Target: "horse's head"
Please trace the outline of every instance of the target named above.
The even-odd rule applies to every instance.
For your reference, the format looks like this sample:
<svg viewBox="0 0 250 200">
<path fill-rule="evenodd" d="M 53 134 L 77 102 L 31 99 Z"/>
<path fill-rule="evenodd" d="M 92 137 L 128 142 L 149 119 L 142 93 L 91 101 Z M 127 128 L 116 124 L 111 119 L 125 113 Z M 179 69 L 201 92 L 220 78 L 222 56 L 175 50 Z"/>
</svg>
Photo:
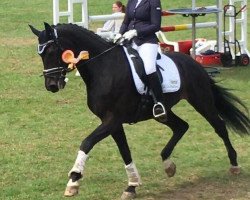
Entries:
<svg viewBox="0 0 250 200">
<path fill-rule="evenodd" d="M 66 75 L 68 68 L 68 64 L 64 63 L 62 59 L 62 54 L 65 49 L 66 51 L 66 47 L 63 47 L 61 42 L 60 42 L 57 34 L 57 30 L 46 23 L 44 23 L 46 29 L 42 31 L 36 30 L 33 26 L 29 25 L 32 31 L 38 38 L 39 43 L 38 46 L 38 50 L 37 48 L 38 53 L 41 57 L 44 65 L 43 75 L 45 79 L 45 86 L 48 91 L 55 92 L 59 91 L 59 89 L 63 89 L 65 87 L 66 83 Z"/>
<path fill-rule="evenodd" d="M 56 92 L 65 87 L 66 83 L 66 73 L 72 70 L 72 68 L 82 66 L 84 63 L 85 69 L 89 66 L 98 66 L 102 64 L 102 59 L 98 60 L 98 58 L 107 53 L 117 46 L 106 41 L 102 38 L 96 34 L 94 32 L 74 24 L 60 24 L 55 26 L 51 26 L 47 23 L 44 23 L 46 30 L 40 31 L 36 29 L 30 25 L 31 30 L 38 38 L 39 43 L 38 46 L 38 53 L 41 57 L 44 65 L 43 75 L 45 79 L 45 86 L 47 90 L 52 92 Z M 90 55 L 92 62 L 88 62 L 80 63 L 81 60 L 88 60 Z M 79 55 L 75 59 L 74 55 Z M 78 70 L 81 72 L 81 69 Z"/>
</svg>

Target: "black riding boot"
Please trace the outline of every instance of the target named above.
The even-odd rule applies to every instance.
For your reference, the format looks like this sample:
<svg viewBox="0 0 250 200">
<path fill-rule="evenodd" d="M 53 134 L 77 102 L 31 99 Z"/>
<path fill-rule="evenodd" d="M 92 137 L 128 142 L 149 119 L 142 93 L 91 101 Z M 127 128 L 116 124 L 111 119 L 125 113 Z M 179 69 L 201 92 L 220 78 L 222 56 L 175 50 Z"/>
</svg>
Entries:
<svg viewBox="0 0 250 200">
<path fill-rule="evenodd" d="M 153 73 L 148 75 L 147 74 L 149 88 L 152 92 L 154 97 L 154 101 L 155 103 L 153 109 L 153 115 L 155 118 L 166 117 L 166 111 L 164 106 L 164 102 L 162 90 L 160 81 L 158 76 L 156 72 Z"/>
</svg>

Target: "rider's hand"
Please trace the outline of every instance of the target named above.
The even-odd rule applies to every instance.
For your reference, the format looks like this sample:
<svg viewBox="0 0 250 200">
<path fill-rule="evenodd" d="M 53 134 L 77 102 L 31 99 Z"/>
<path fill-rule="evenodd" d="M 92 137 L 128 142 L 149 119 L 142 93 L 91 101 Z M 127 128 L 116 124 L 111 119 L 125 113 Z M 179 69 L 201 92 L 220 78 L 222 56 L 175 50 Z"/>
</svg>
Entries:
<svg viewBox="0 0 250 200">
<path fill-rule="evenodd" d="M 133 30 L 130 30 L 124 33 L 123 35 L 124 39 L 129 41 L 130 40 L 136 36 L 137 36 L 137 32 L 134 28 Z"/>
<path fill-rule="evenodd" d="M 123 36 L 119 33 L 117 34 L 116 34 L 113 40 L 113 43 L 117 43 L 117 41 L 119 41 L 122 37 Z"/>
</svg>

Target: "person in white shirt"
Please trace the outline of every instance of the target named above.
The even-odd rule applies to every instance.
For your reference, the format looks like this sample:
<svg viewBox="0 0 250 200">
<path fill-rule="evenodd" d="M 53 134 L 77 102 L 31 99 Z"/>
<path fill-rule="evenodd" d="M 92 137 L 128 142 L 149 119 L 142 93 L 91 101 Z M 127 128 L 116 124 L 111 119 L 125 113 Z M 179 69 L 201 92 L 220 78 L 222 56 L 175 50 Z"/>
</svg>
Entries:
<svg viewBox="0 0 250 200">
<path fill-rule="evenodd" d="M 97 29 L 96 33 L 102 37 L 103 38 L 109 41 L 113 41 L 114 38 L 117 33 L 119 33 L 123 20 L 123 18 L 121 19 L 114 19 L 106 21 L 102 28 L 97 28 Z M 113 14 L 111 15 L 119 15 L 123 14 L 123 17 L 125 16 L 125 11 L 126 7 L 123 5 L 121 1 L 115 1 L 117 2 L 113 3 L 112 8 Z M 77 69 L 75 74 L 76 76 L 80 76 L 80 74 Z"/>
<path fill-rule="evenodd" d="M 105 39 L 109 41 L 113 41 L 114 38 L 117 33 L 119 33 L 119 31 L 123 21 L 123 17 L 122 19 L 114 19 L 106 21 L 102 28 L 97 28 L 97 32 L 96 33 Z M 123 15 L 124 18 L 125 14 L 125 7 L 122 3 L 121 1 L 117 1 L 112 4 L 112 8 L 113 14 L 111 15 Z M 76 70 L 75 76 L 80 76 L 79 72 L 77 71 Z"/>
<path fill-rule="evenodd" d="M 123 18 L 119 19 L 114 19 L 106 21 L 102 28 L 97 28 L 97 32 L 96 33 L 102 37 L 108 40 L 113 40 L 114 37 L 117 32 L 118 34 L 123 21 Z M 125 13 L 125 7 L 122 3 L 121 1 L 115 1 L 117 2 L 113 3 L 112 8 L 113 14 L 111 15 L 115 16 L 122 15 L 122 13 L 124 17 Z"/>
</svg>

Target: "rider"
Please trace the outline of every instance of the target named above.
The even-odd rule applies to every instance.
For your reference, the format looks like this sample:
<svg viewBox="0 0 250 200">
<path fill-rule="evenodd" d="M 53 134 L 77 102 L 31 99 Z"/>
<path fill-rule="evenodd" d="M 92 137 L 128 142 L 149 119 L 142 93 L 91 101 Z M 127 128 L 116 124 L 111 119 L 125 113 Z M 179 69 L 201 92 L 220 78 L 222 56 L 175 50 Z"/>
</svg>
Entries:
<svg viewBox="0 0 250 200">
<path fill-rule="evenodd" d="M 155 103 L 153 110 L 153 114 L 155 118 L 166 116 L 165 108 L 163 104 L 164 100 L 160 81 L 156 72 L 156 63 L 158 48 L 158 39 L 155 33 L 160 30 L 161 20 L 161 4 L 160 0 L 128 0 L 126 8 L 125 17 L 119 32 L 120 33 L 116 35 L 114 40 L 115 42 L 122 38 L 122 37 L 127 40 L 132 40 L 132 47 L 137 50 L 144 63 L 144 67 L 146 72 L 148 81 L 148 85 L 151 90 L 152 91 Z"/>
</svg>

